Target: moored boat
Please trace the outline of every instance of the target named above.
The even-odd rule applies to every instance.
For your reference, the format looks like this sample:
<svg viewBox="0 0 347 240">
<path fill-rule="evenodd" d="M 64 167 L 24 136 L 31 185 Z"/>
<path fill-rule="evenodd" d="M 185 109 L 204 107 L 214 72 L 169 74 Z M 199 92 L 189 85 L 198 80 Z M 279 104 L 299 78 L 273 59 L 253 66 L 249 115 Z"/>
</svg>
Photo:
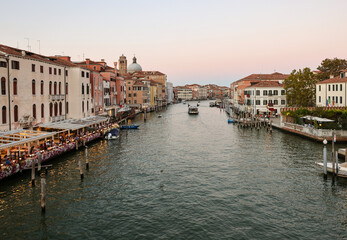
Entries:
<svg viewBox="0 0 347 240">
<path fill-rule="evenodd" d="M 237 119 L 231 118 L 229 118 L 228 121 L 228 123 L 237 123 Z"/>
<path fill-rule="evenodd" d="M 120 134 L 120 133 L 118 128 L 113 128 L 115 129 L 112 129 L 108 132 L 105 134 L 105 139 L 109 140 L 114 139 L 118 139 Z"/>
<path fill-rule="evenodd" d="M 123 125 L 122 124 L 121 129 L 138 129 L 139 125 Z"/>
</svg>

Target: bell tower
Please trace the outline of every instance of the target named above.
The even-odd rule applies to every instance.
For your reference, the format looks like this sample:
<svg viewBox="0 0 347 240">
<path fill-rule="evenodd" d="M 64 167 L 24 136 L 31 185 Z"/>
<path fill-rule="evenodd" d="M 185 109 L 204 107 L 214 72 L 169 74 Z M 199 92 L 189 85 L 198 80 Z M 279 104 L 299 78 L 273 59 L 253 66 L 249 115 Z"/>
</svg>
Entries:
<svg viewBox="0 0 347 240">
<path fill-rule="evenodd" d="M 126 57 L 122 54 L 122 56 L 120 56 L 119 61 L 119 74 L 122 75 L 126 74 L 127 72 L 127 61 Z"/>
</svg>

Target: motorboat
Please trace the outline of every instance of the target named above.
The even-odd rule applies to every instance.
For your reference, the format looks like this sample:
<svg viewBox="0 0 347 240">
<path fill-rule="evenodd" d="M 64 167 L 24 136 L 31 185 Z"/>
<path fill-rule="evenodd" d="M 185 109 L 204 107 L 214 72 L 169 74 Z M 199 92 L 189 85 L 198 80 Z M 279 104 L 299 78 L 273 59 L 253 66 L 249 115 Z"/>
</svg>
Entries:
<svg viewBox="0 0 347 240">
<path fill-rule="evenodd" d="M 237 123 L 237 119 L 231 118 L 229 118 L 228 121 L 228 123 Z"/>
<path fill-rule="evenodd" d="M 159 118 L 160 118 L 163 116 L 161 115 L 156 116 Z"/>
<path fill-rule="evenodd" d="M 109 140 L 114 139 L 118 139 L 120 134 L 120 133 L 118 128 L 113 128 L 115 129 L 112 129 L 108 132 L 105 134 L 105 139 Z"/>
<path fill-rule="evenodd" d="M 215 107 L 215 102 L 210 102 L 209 105 L 211 107 Z"/>
<path fill-rule="evenodd" d="M 139 125 L 123 125 L 122 124 L 121 129 L 138 129 Z"/>
<path fill-rule="evenodd" d="M 183 101 L 183 104 L 186 104 L 186 101 Z"/>
<path fill-rule="evenodd" d="M 189 106 L 188 110 L 188 114 L 193 115 L 197 115 L 199 113 L 198 108 L 197 106 Z"/>
<path fill-rule="evenodd" d="M 347 162 L 343 162 L 345 163 L 338 164 L 337 169 L 338 169 L 337 174 L 337 176 L 347 178 Z M 327 172 L 331 173 L 333 172 L 332 163 L 330 162 L 328 163 L 327 164 Z M 324 169 L 324 163 L 322 162 L 316 162 L 314 163 Z M 336 166 L 335 167 L 336 169 Z"/>
</svg>

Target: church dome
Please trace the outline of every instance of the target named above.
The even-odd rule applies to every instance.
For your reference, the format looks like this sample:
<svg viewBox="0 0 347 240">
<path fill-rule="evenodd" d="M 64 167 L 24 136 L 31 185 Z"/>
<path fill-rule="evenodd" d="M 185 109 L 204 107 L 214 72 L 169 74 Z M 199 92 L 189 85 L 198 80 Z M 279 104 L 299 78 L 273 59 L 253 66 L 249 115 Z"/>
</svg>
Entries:
<svg viewBox="0 0 347 240">
<path fill-rule="evenodd" d="M 132 73 L 136 71 L 142 71 L 142 67 L 138 64 L 136 62 L 136 57 L 133 58 L 133 63 L 128 66 L 127 71 L 130 73 Z"/>
</svg>

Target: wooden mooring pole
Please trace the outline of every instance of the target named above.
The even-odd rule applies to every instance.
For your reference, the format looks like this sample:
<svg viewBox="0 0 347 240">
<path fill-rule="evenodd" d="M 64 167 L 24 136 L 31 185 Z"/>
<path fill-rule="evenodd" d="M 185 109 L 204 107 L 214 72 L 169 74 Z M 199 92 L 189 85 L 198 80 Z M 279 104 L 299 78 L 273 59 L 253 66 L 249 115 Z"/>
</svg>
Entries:
<svg viewBox="0 0 347 240">
<path fill-rule="evenodd" d="M 88 153 L 88 146 L 85 147 L 85 151 L 86 165 L 86 169 L 89 170 L 89 166 Z"/>
<path fill-rule="evenodd" d="M 46 181 L 45 174 L 43 174 L 41 178 L 41 213 L 43 213 L 44 214 L 46 210 Z"/>
<path fill-rule="evenodd" d="M 83 180 L 84 176 L 82 167 L 81 158 L 79 158 L 78 162 L 80 173 L 81 180 Z"/>
<path fill-rule="evenodd" d="M 336 139 L 336 137 L 334 132 L 333 130 L 332 137 L 332 181 L 334 184 L 335 178 L 335 154 L 334 143 Z"/>
<path fill-rule="evenodd" d="M 327 144 L 327 140 L 325 138 L 323 141 L 324 146 L 323 149 L 323 163 L 324 169 L 323 167 L 324 171 L 323 169 L 324 173 L 324 178 L 327 179 L 327 146 L 326 148 Z"/>
<path fill-rule="evenodd" d="M 35 186 L 35 162 L 36 161 L 32 160 L 32 167 L 31 178 L 32 186 Z"/>
</svg>

